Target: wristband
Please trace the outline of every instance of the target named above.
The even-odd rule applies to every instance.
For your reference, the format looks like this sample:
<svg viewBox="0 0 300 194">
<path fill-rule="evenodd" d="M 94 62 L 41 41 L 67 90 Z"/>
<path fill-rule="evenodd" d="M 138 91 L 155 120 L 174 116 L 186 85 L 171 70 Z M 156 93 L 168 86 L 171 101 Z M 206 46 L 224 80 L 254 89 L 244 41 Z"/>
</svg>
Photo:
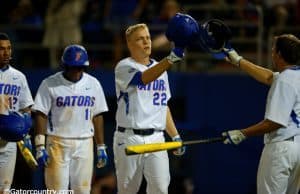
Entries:
<svg viewBox="0 0 300 194">
<path fill-rule="evenodd" d="M 45 144 L 45 135 L 41 134 L 39 134 L 35 136 L 35 145 L 38 146 L 44 146 Z"/>
<path fill-rule="evenodd" d="M 173 138 L 172 136 L 172 141 L 175 141 L 177 139 L 181 139 L 180 135 L 179 134 L 175 135 Z"/>
<path fill-rule="evenodd" d="M 108 147 L 104 144 L 97 144 L 97 150 L 102 149 L 106 149 Z"/>
</svg>

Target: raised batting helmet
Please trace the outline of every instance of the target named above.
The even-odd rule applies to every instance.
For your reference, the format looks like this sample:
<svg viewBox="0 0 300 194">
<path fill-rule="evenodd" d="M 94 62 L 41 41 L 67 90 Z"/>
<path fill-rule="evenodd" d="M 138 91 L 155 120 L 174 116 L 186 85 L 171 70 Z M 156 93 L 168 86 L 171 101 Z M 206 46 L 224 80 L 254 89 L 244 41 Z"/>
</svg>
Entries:
<svg viewBox="0 0 300 194">
<path fill-rule="evenodd" d="M 15 142 L 22 140 L 28 133 L 31 126 L 27 125 L 26 122 L 29 122 L 28 118 L 24 119 L 24 116 L 21 114 L 17 112 L 10 112 L 9 115 L 4 115 L 0 114 L 0 137 L 6 141 Z"/>
<path fill-rule="evenodd" d="M 223 21 L 216 19 L 212 19 L 207 21 L 202 25 L 200 25 L 199 29 L 199 35 L 197 43 L 203 50 L 212 54 L 214 58 L 218 59 L 222 59 L 226 57 L 225 53 L 223 52 L 223 48 L 231 48 L 229 42 L 228 42 L 231 38 L 232 34 L 230 29 Z"/>
<path fill-rule="evenodd" d="M 61 59 L 62 63 L 62 65 L 66 66 L 75 67 L 85 67 L 89 66 L 89 64 L 88 55 L 86 50 L 83 46 L 74 44 L 66 47 L 64 51 Z"/>
<path fill-rule="evenodd" d="M 176 13 L 176 15 L 171 18 L 168 24 L 168 26 L 166 32 L 166 37 L 167 37 L 169 41 L 173 41 L 175 44 L 175 46 L 181 47 L 185 47 L 191 45 L 197 37 L 199 33 L 199 27 L 197 22 L 194 18 L 189 15 L 180 13 Z"/>
</svg>

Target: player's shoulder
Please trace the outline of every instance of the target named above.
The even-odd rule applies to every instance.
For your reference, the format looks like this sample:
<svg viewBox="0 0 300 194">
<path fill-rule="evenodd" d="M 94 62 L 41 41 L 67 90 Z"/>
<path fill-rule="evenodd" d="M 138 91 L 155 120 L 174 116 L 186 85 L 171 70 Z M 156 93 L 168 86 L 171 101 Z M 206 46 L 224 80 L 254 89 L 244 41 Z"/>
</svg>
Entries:
<svg viewBox="0 0 300 194">
<path fill-rule="evenodd" d="M 97 78 L 94 76 L 88 73 L 84 72 L 83 74 L 83 78 L 86 80 L 95 82 L 99 82 Z"/>
<path fill-rule="evenodd" d="M 286 82 L 290 84 L 296 84 L 296 85 L 300 84 L 300 69 L 287 69 L 285 70 L 279 74 L 278 79 L 279 82 Z"/>
<path fill-rule="evenodd" d="M 282 79 L 284 79 L 296 77 L 300 77 L 300 68 L 289 68 L 285 70 L 280 73 L 279 77 Z"/>
<path fill-rule="evenodd" d="M 133 66 L 136 62 L 130 57 L 126 57 L 128 58 L 125 58 L 119 61 L 116 66 L 115 69 L 119 69 L 117 68 L 128 66 Z"/>
<path fill-rule="evenodd" d="M 17 76 L 24 77 L 25 77 L 25 74 L 19 70 L 11 66 L 10 65 L 8 71 L 13 74 Z"/>
<path fill-rule="evenodd" d="M 26 84 L 27 82 L 27 80 L 25 74 L 19 70 L 11 66 L 9 66 L 9 68 L 7 70 L 7 74 L 13 78 L 13 80 L 14 80 L 22 84 Z"/>
<path fill-rule="evenodd" d="M 62 75 L 62 71 L 58 72 L 57 72 L 51 75 L 50 75 L 44 79 L 45 81 L 56 80 L 61 79 Z"/>
<path fill-rule="evenodd" d="M 63 77 L 61 70 L 60 72 L 55 73 L 43 79 L 41 84 L 43 84 L 49 86 L 53 86 L 60 85 L 62 81 Z"/>
</svg>

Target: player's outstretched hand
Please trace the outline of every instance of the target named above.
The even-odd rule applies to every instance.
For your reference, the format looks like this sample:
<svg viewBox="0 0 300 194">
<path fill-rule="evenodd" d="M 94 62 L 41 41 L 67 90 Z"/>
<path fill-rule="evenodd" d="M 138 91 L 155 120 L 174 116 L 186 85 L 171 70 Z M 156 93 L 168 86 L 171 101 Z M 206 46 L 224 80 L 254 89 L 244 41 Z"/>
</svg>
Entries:
<svg viewBox="0 0 300 194">
<path fill-rule="evenodd" d="M 242 130 L 232 130 L 224 132 L 223 131 L 222 136 L 226 137 L 225 141 L 224 139 L 224 144 L 233 144 L 237 145 L 242 142 L 242 141 L 246 139 L 246 136 L 240 131 Z"/>
<path fill-rule="evenodd" d="M 40 145 L 42 146 L 38 146 L 36 149 L 36 159 L 40 167 L 41 166 L 47 166 L 48 162 L 48 159 L 49 157 L 44 145 Z"/>
<path fill-rule="evenodd" d="M 187 147 L 183 146 L 179 148 L 178 148 L 172 152 L 174 153 L 173 154 L 177 156 L 182 156 L 185 152 L 186 148 Z M 175 141 L 182 142 L 182 140 L 180 136 L 178 135 L 174 136 L 172 139 L 172 141 Z"/>
<path fill-rule="evenodd" d="M 28 133 L 24 138 L 23 140 L 24 144 L 24 146 L 28 148 L 30 151 L 31 153 L 32 151 L 32 146 L 31 137 Z"/>
<path fill-rule="evenodd" d="M 106 151 L 106 147 L 107 148 L 105 144 L 100 144 L 102 145 L 97 145 L 97 168 L 101 168 L 105 166 L 106 166 L 108 158 Z"/>
<path fill-rule="evenodd" d="M 182 60 L 184 56 L 184 49 L 180 47 L 176 47 L 172 49 L 171 53 L 167 56 L 167 60 L 171 63 L 173 64 L 178 62 Z"/>
<path fill-rule="evenodd" d="M 223 50 L 227 56 L 225 59 L 232 64 L 238 67 L 240 64 L 240 60 L 244 58 L 238 54 L 233 48 L 227 49 L 228 48 L 224 48 Z"/>
</svg>

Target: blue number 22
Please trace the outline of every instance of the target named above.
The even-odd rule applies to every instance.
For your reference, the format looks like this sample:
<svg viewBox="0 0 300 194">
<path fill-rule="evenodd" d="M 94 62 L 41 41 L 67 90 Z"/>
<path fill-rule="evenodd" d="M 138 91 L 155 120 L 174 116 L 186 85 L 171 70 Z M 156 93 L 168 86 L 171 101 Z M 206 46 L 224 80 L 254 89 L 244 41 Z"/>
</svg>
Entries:
<svg viewBox="0 0 300 194">
<path fill-rule="evenodd" d="M 165 106 L 167 105 L 166 101 L 167 103 L 167 97 L 166 93 L 161 93 L 155 92 L 153 95 L 154 99 L 153 97 L 153 104 L 158 106 L 160 105 Z"/>
</svg>

